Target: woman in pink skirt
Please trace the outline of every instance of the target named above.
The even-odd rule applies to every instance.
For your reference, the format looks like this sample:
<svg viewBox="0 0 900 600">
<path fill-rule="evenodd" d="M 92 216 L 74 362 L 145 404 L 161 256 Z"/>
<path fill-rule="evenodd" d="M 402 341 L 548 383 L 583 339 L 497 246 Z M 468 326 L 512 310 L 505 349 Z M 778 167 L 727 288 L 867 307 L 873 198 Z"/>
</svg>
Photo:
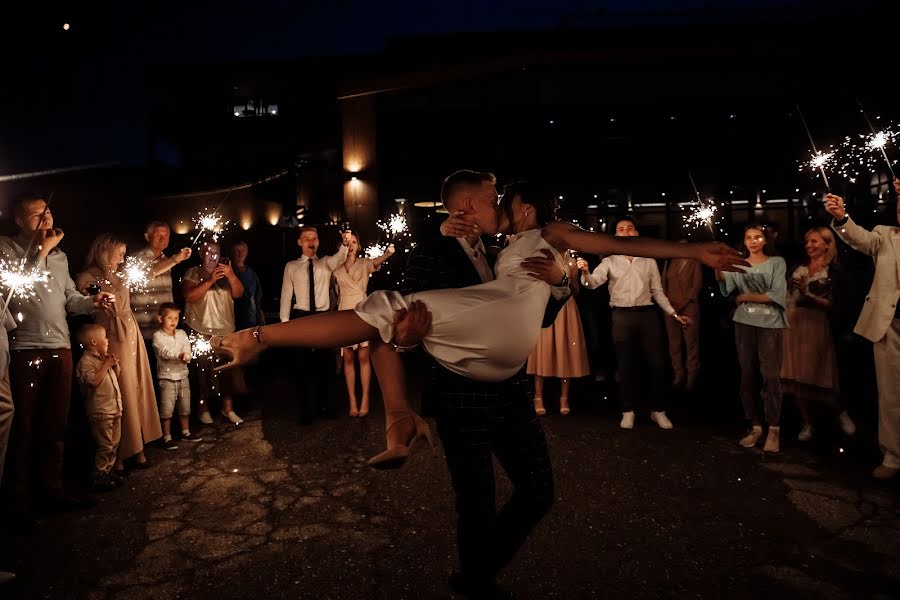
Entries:
<svg viewBox="0 0 900 600">
<path fill-rule="evenodd" d="M 543 402 L 543 384 L 546 377 L 561 378 L 560 414 L 565 415 L 571 413 L 568 401 L 571 378 L 584 377 L 590 372 L 584 335 L 574 293 L 562 308 L 551 326 L 543 329 L 536 345 L 527 362 L 527 373 L 535 376 L 535 395 L 534 400 L 535 410 L 538 415 L 546 414 Z M 578 289 L 578 278 L 573 257 L 567 252 L 569 282 L 575 293 Z"/>
</svg>

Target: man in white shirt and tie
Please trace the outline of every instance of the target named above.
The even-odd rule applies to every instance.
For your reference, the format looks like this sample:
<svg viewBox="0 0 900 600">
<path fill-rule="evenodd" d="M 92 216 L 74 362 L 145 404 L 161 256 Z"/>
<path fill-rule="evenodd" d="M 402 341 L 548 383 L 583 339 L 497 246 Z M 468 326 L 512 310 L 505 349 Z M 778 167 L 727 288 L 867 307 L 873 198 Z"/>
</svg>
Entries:
<svg viewBox="0 0 900 600">
<path fill-rule="evenodd" d="M 652 259 L 619 255 L 612 255 L 604 258 L 591 274 L 588 270 L 588 263 L 581 257 L 576 264 L 582 272 L 582 285 L 593 289 L 609 282 L 610 304 L 612 311 L 612 333 L 618 364 L 622 392 L 621 403 L 623 416 L 619 427 L 632 430 L 634 423 L 635 394 L 641 379 L 649 380 L 653 394 L 650 418 L 663 429 L 672 429 L 672 424 L 665 414 L 665 403 L 668 379 L 664 332 L 654 306 L 653 301 L 671 318 L 686 326 L 693 324 L 689 317 L 678 315 L 664 293 L 657 263 Z M 633 218 L 625 216 L 616 222 L 616 236 L 639 236 Z"/>
<path fill-rule="evenodd" d="M 298 241 L 302 253 L 299 259 L 286 263 L 284 271 L 279 313 L 281 323 L 331 309 L 329 292 L 332 274 L 347 261 L 349 231 L 343 235 L 342 244 L 335 254 L 321 258 L 317 256 L 319 240 L 316 228 L 311 226 L 300 227 Z M 322 350 L 298 349 L 298 387 L 304 390 L 301 406 L 300 419 L 302 423 L 310 423 L 316 412 L 327 412 L 328 400 L 324 393 L 324 385 L 328 380 L 322 375 L 334 371 L 330 360 L 331 352 Z"/>
</svg>

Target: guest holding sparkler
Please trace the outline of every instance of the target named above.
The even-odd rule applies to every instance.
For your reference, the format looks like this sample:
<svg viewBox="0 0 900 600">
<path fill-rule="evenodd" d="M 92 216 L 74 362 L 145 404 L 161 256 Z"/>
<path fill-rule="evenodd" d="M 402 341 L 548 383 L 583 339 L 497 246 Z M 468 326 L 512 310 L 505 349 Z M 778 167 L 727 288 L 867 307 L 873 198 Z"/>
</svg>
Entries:
<svg viewBox="0 0 900 600">
<path fill-rule="evenodd" d="M 574 294 L 578 289 L 577 270 L 574 258 L 568 253 L 566 267 L 565 280 L 574 292 L 563 305 L 552 324 L 548 327 L 542 329 L 534 350 L 529 357 L 526 368 L 528 374 L 534 375 L 535 394 L 533 399 L 536 415 L 547 414 L 543 402 L 544 379 L 548 377 L 561 378 L 561 389 L 559 402 L 561 416 L 570 414 L 569 395 L 571 379 L 586 376 L 590 371 L 584 334 Z"/>
<path fill-rule="evenodd" d="M 317 256 L 319 245 L 318 231 L 312 225 L 300 228 L 297 242 L 302 254 L 299 258 L 286 264 L 284 270 L 279 313 L 281 322 L 302 318 L 329 310 L 331 303 L 329 292 L 332 274 L 347 261 L 350 232 L 343 232 L 342 243 L 335 254 L 321 258 Z M 300 422 L 311 423 L 316 413 L 326 413 L 328 409 L 328 400 L 325 394 L 324 385 L 327 380 L 322 374 L 333 372 L 334 366 L 330 351 L 319 349 L 298 349 L 296 353 L 297 386 L 304 391 L 300 403 Z"/>
<path fill-rule="evenodd" d="M 170 242 L 170 227 L 165 221 L 151 221 L 146 226 L 144 237 L 148 245 L 134 254 L 134 258 L 144 261 L 152 266 L 156 275 L 150 277 L 143 289 L 131 291 L 131 305 L 145 345 L 153 374 L 156 374 L 156 360 L 152 345 L 152 338 L 158 326 L 157 315 L 160 305 L 173 301 L 173 284 L 171 270 L 174 266 L 188 259 L 191 254 L 191 248 L 183 248 L 168 258 L 164 253 Z"/>
<path fill-rule="evenodd" d="M 234 300 L 244 295 L 244 287 L 229 263 L 222 260 L 220 254 L 220 244 L 210 241 L 203 244 L 200 254 L 201 265 L 190 268 L 181 280 L 186 305 L 184 323 L 206 341 L 213 336 L 223 336 L 235 332 Z M 200 419 L 202 423 L 212 422 L 207 404 L 213 394 L 221 396 L 222 400 L 221 415 L 232 424 L 239 425 L 244 421 L 234 412 L 232 395 L 246 392 L 241 371 L 219 375 L 213 371 L 215 357 L 210 354 L 196 357 L 196 374 L 200 411 Z"/>
<path fill-rule="evenodd" d="M 769 427 L 764 448 L 765 452 L 778 452 L 780 448 L 779 432 L 782 401 L 782 388 L 779 374 L 781 369 L 783 348 L 783 331 L 788 325 L 785 313 L 786 305 L 786 267 L 783 258 L 770 255 L 766 232 L 763 227 L 751 224 L 745 228 L 742 253 L 752 266 L 742 273 L 715 271 L 723 295 L 728 296 L 737 291 L 736 301 L 738 305 L 733 316 L 735 324 L 735 340 L 741 373 L 740 392 L 746 418 L 752 423 L 751 431 L 740 440 L 740 445 L 747 448 L 754 447 L 762 436 L 762 423 L 756 406 L 757 376 L 762 376 L 762 388 L 760 392 L 764 406 L 764 415 Z"/>
<path fill-rule="evenodd" d="M 88 299 L 80 294 L 71 278 L 66 255 L 58 246 L 64 235 L 61 229 L 55 228 L 52 214 L 44 199 L 40 195 L 26 194 L 15 198 L 13 210 L 18 232 L 15 237 L 0 237 L 0 255 L 7 260 L 20 263 L 27 268 L 38 267 L 50 273 L 47 282 L 34 287 L 33 296 L 25 298 L 11 296 L 9 311 L 16 316 L 18 326 L 11 338 L 10 383 L 16 414 L 12 427 L 6 470 L 5 486 L 12 503 L 10 516 L 17 527 L 27 529 L 34 525 L 33 510 L 39 493 L 49 509 L 72 509 L 85 507 L 85 502 L 64 491 L 62 473 L 63 455 L 72 385 L 73 365 L 67 315 L 90 314 L 96 308 L 113 305 L 115 298 L 110 293 L 100 292 Z M 33 488 L 32 481 L 39 481 L 39 488 Z"/>
<path fill-rule="evenodd" d="M 349 242 L 346 262 L 333 272 L 339 287 L 339 310 L 350 310 L 365 299 L 369 278 L 372 273 L 380 269 L 381 265 L 394 254 L 394 248 L 392 244 L 387 247 L 382 255 L 375 258 L 357 258 L 361 247 L 357 233 L 349 231 Z M 344 372 L 349 398 L 349 415 L 363 417 L 369 413 L 369 395 L 371 379 L 371 367 L 369 353 L 369 343 L 365 341 L 342 349 Z M 356 378 L 355 359 L 358 355 L 359 369 L 362 392 L 361 404 L 357 405 L 356 394 Z"/>
<path fill-rule="evenodd" d="M 895 477 L 900 470 L 900 282 L 897 277 L 900 266 L 900 228 L 889 226 L 877 226 L 870 232 L 855 223 L 846 212 L 843 199 L 830 193 L 826 198 L 825 209 L 833 216 L 832 229 L 850 246 L 873 257 L 875 261 L 875 274 L 873 283 L 854 330 L 858 334 L 874 343 L 875 366 L 878 388 L 879 418 L 879 444 L 884 455 L 883 462 L 874 469 L 873 476 L 879 479 L 890 479 Z M 894 179 L 895 191 L 900 195 L 900 180 Z M 897 203 L 897 218 L 900 223 L 900 196 Z"/>
<path fill-rule="evenodd" d="M 163 303 L 159 309 L 158 320 L 160 327 L 154 334 L 153 343 L 158 365 L 157 374 L 160 393 L 160 411 L 164 448 L 170 451 L 178 448 L 171 435 L 171 421 L 177 405 L 182 441 L 193 443 L 202 441 L 201 437 L 190 432 L 189 419 L 191 413 L 189 373 L 188 365 L 192 358 L 192 351 L 189 339 L 184 330 L 178 328 L 181 309 L 173 303 Z"/>
<path fill-rule="evenodd" d="M 816 401 L 839 409 L 838 420 L 843 431 L 848 435 L 854 435 L 856 428 L 846 411 L 840 408 L 837 361 L 830 317 L 832 302 L 832 285 L 830 270 L 836 262 L 837 250 L 834 238 L 830 230 L 824 227 L 815 227 L 805 233 L 806 263 L 795 268 L 788 283 L 788 297 L 787 318 L 791 325 L 784 333 L 784 349 L 781 376 L 785 394 L 794 397 L 804 422 L 798 437 L 800 441 L 809 441 L 813 434 L 810 403 Z"/>
<path fill-rule="evenodd" d="M 95 238 L 89 250 L 84 271 L 77 275 L 75 282 L 79 290 L 86 293 L 98 286 L 103 291 L 114 293 L 118 300 L 115 309 L 94 312 L 94 321 L 105 328 L 109 341 L 109 353 L 119 357 L 119 372 L 118 381 L 122 398 L 122 424 L 118 455 L 114 468 L 117 474 L 124 473 L 126 459 L 131 459 L 131 465 L 136 468 L 147 468 L 148 464 L 144 451 L 144 445 L 162 437 L 153 378 L 147 353 L 134 312 L 131 307 L 129 286 L 119 269 L 125 261 L 126 247 L 124 240 L 113 234 L 106 233 Z M 151 269 L 146 275 L 147 280 L 155 271 Z M 166 266 L 158 264 L 156 270 Z"/>
<path fill-rule="evenodd" d="M 581 283 L 588 288 L 598 287 L 609 281 L 610 303 L 612 310 L 612 329 L 622 388 L 622 416 L 620 428 L 633 429 L 637 388 L 642 377 L 640 361 L 644 361 L 649 369 L 648 374 L 652 388 L 651 420 L 663 429 L 672 429 L 672 424 L 665 412 L 667 370 L 663 334 L 653 301 L 672 319 L 684 328 L 694 324 L 690 317 L 677 313 L 663 291 L 657 264 L 654 259 L 620 255 L 606 256 L 592 273 L 588 271 L 588 264 L 582 257 L 577 260 L 577 268 L 583 272 Z M 635 237 L 639 235 L 632 217 L 619 218 L 616 224 L 616 237 Z"/>
</svg>

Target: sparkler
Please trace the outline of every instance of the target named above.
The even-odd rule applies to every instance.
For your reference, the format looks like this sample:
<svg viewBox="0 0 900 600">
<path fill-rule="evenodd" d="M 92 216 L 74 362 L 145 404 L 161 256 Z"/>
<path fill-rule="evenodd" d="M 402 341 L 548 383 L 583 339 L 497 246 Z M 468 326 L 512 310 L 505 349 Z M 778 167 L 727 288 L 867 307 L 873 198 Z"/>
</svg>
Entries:
<svg viewBox="0 0 900 600">
<path fill-rule="evenodd" d="M 401 214 L 392 214 L 387 221 L 378 220 L 377 224 L 380 229 L 393 238 L 409 235 L 408 224 L 405 216 Z"/>
<path fill-rule="evenodd" d="M 37 232 L 34 233 L 19 263 L 18 268 L 4 269 L 2 283 L 10 287 L 4 300 L 0 315 L 4 315 L 14 294 L 23 299 L 27 299 L 35 294 L 34 284 L 47 281 L 49 272 L 37 275 L 34 268 L 26 269 L 26 261 L 34 245 Z M 55 192 L 51 192 L 45 203 L 45 207 L 38 220 L 39 227 L 43 222 Z M 19 322 L 23 321 L 22 313 L 18 311 L 17 316 Z M 23 296 L 20 292 L 26 290 L 31 291 Z M 30 283 L 33 277 L 35 282 Z M 7 262 L 2 262 L 8 267 Z"/>
<path fill-rule="evenodd" d="M 218 242 L 219 236 L 221 236 L 230 223 L 230 221 L 223 221 L 220 211 L 224 203 L 230 195 L 233 189 L 229 189 L 219 203 L 215 210 L 211 212 L 201 211 L 193 220 L 198 232 L 191 244 L 192 248 L 204 233 L 209 233 L 213 242 Z"/>
<path fill-rule="evenodd" d="M 22 263 L 14 264 L 0 258 L 0 286 L 8 289 L 7 305 L 12 295 L 21 300 L 27 300 L 35 295 L 35 285 L 48 282 L 49 272 L 36 267 L 28 268 Z"/>
<path fill-rule="evenodd" d="M 809 128 L 799 104 L 795 104 L 805 131 L 809 140 L 812 151 L 812 157 L 808 164 L 814 169 L 818 169 L 822 177 L 828 192 L 832 191 L 825 171 L 825 165 L 833 158 L 833 153 L 822 153 L 817 149 Z"/>
<path fill-rule="evenodd" d="M 201 211 L 193 220 L 195 227 L 199 230 L 191 244 L 192 248 L 196 244 L 200 237 L 205 234 L 209 234 L 213 242 L 218 242 L 219 237 L 223 234 L 225 230 L 231 221 L 223 221 L 223 217 L 217 211 L 211 212 L 205 212 Z"/>
<path fill-rule="evenodd" d="M 387 244 L 372 244 L 365 249 L 364 253 L 366 258 L 371 259 L 379 258 L 381 256 L 386 252 L 387 248 Z"/>
<path fill-rule="evenodd" d="M 872 133 L 866 140 L 866 147 L 871 151 L 880 151 L 888 168 L 891 175 L 892 179 L 896 179 L 896 177 L 890 161 L 885 150 L 887 143 L 892 142 L 896 136 L 896 132 L 883 130 L 879 132 L 876 131 L 863 106 L 860 100 L 857 97 L 857 103 Z"/>
<path fill-rule="evenodd" d="M 131 292 L 142 293 L 146 292 L 150 278 L 151 270 L 150 263 L 143 259 L 129 255 L 125 260 L 124 264 L 118 275 Z"/>
<path fill-rule="evenodd" d="M 703 200 L 696 185 L 691 172 L 688 173 L 696 197 L 696 201 L 691 203 L 690 207 L 684 216 L 684 222 L 696 228 L 707 227 L 715 239 L 714 224 L 717 208 L 712 199 Z"/>
<path fill-rule="evenodd" d="M 213 349 L 210 340 L 203 336 L 192 333 L 189 335 L 189 339 L 191 346 L 191 355 L 192 359 L 197 359 L 202 357 L 211 356 L 213 352 Z"/>
</svg>

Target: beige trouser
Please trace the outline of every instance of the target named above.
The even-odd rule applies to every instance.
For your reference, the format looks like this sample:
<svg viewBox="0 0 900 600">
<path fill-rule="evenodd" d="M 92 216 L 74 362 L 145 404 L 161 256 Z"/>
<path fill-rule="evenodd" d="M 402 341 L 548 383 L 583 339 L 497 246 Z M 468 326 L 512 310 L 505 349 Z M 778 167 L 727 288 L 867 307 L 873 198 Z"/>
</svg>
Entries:
<svg viewBox="0 0 900 600">
<path fill-rule="evenodd" d="M 883 465 L 896 469 L 900 468 L 900 319 L 893 319 L 892 324 L 883 338 L 874 344 L 874 357 L 878 390 L 879 418 L 879 444 L 884 455 Z"/>
<path fill-rule="evenodd" d="M 121 415 L 93 414 L 88 416 L 91 432 L 96 444 L 94 476 L 109 473 L 116 461 L 117 453 L 121 437 Z"/>
<path fill-rule="evenodd" d="M 0 380 L 0 480 L 2 480 L 3 469 L 12 422 L 14 410 L 11 393 L 8 372 Z"/>
</svg>

